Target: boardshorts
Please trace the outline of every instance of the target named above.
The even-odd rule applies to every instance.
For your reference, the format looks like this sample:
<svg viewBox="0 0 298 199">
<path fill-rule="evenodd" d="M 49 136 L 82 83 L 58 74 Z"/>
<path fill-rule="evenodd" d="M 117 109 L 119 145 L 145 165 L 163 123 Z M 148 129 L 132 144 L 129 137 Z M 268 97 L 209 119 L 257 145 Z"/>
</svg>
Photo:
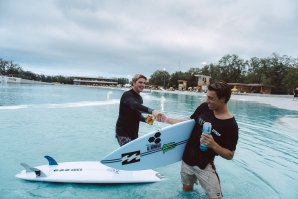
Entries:
<svg viewBox="0 0 298 199">
<path fill-rule="evenodd" d="M 116 138 L 120 146 L 122 146 L 128 143 L 129 142 L 133 140 L 129 137 L 121 136 L 120 136 L 116 134 Z"/>
<path fill-rule="evenodd" d="M 213 198 L 222 197 L 221 189 L 219 179 L 217 174 L 215 168 L 214 164 L 208 164 L 205 169 L 201 169 L 197 166 L 190 166 L 183 161 L 182 160 L 181 170 L 180 175 L 181 173 L 181 178 L 182 184 L 187 185 L 192 185 L 197 184 L 198 180 L 200 184 L 207 194 L 209 198 Z"/>
</svg>

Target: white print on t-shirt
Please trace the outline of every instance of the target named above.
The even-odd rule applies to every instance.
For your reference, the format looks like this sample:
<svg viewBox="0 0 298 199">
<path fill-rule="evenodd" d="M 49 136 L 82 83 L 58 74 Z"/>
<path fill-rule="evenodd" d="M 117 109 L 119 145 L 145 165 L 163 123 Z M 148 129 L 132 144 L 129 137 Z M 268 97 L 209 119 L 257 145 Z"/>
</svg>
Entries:
<svg viewBox="0 0 298 199">
<path fill-rule="evenodd" d="M 212 131 L 215 135 L 220 136 L 222 135 L 217 131 L 214 129 L 212 129 Z"/>
<path fill-rule="evenodd" d="M 202 125 L 206 122 L 202 119 L 200 117 L 197 121 L 197 123 L 200 125 Z M 220 136 L 222 135 L 217 131 L 214 129 L 212 129 L 212 131 L 215 135 Z"/>
<path fill-rule="evenodd" d="M 202 119 L 200 117 L 197 121 L 197 123 L 200 125 L 202 125 L 206 122 Z"/>
</svg>

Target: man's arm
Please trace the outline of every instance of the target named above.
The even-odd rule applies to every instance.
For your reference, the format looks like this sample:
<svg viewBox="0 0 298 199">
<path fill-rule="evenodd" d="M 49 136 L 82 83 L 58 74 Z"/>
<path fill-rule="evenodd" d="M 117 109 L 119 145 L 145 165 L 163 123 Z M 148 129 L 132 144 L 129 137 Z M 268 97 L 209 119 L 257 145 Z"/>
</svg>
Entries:
<svg viewBox="0 0 298 199">
<path fill-rule="evenodd" d="M 201 138 L 201 142 L 205 144 L 207 147 L 213 149 L 213 151 L 222 157 L 228 160 L 229 160 L 233 159 L 234 153 L 234 151 L 232 151 L 223 147 L 222 147 L 217 143 L 216 143 L 211 135 L 203 134 L 202 134 Z"/>
<path fill-rule="evenodd" d="M 185 121 L 190 119 L 191 118 L 179 119 L 172 118 L 166 117 L 165 117 L 159 122 L 166 122 L 164 123 L 174 124 Z"/>
</svg>

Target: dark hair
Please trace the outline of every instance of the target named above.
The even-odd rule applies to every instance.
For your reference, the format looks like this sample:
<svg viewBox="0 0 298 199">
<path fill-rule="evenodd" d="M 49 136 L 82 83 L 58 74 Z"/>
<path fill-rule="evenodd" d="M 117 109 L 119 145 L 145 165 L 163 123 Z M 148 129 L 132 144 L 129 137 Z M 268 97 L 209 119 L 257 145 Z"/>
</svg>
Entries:
<svg viewBox="0 0 298 199">
<path fill-rule="evenodd" d="M 137 74 L 133 76 L 135 77 L 132 78 L 132 83 L 135 83 L 138 79 L 143 78 L 147 81 L 147 77 L 141 74 Z"/>
<path fill-rule="evenodd" d="M 225 98 L 225 102 L 226 104 L 229 100 L 231 95 L 231 89 L 229 85 L 224 81 L 220 80 L 221 81 L 216 81 L 216 82 L 208 86 L 208 90 L 211 91 L 215 91 L 217 95 L 217 96 L 220 100 L 221 98 Z"/>
</svg>

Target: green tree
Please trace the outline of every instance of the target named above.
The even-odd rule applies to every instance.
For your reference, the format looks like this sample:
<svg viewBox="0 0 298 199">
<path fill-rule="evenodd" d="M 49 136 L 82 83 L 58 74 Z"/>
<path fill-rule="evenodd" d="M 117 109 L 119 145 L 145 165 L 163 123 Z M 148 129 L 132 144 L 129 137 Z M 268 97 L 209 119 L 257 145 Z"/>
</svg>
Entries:
<svg viewBox="0 0 298 199">
<path fill-rule="evenodd" d="M 8 64 L 6 66 L 6 75 L 17 77 L 18 77 L 21 72 L 22 72 L 22 68 L 17 64 L 15 64 L 11 61 L 7 62 Z"/>
<path fill-rule="evenodd" d="M 208 64 L 208 70 L 210 71 L 209 73 L 205 72 L 205 74 L 202 70 L 202 74 L 204 74 L 208 76 L 211 76 L 211 82 L 216 82 L 214 81 L 222 80 L 220 68 L 219 66 L 214 64 L 210 64 L 209 66 Z"/>
<path fill-rule="evenodd" d="M 40 78 L 39 80 L 38 75 L 30 71 L 22 71 L 19 73 L 19 77 L 25 79 L 33 80 L 37 81 L 40 81 Z"/>
<path fill-rule="evenodd" d="M 245 73 L 247 65 L 247 62 L 242 59 L 241 59 L 236 55 L 232 54 L 234 55 L 226 55 L 220 59 L 218 64 L 220 68 L 221 79 L 227 82 L 240 83 L 244 80 Z"/>
<path fill-rule="evenodd" d="M 291 94 L 293 93 L 293 89 L 296 87 L 298 87 L 298 65 L 296 68 L 292 67 L 294 68 L 289 68 L 289 69 L 285 77 L 284 82 L 285 85 L 287 89 L 287 94 Z"/>
<path fill-rule="evenodd" d="M 178 80 L 183 80 L 187 81 L 189 78 L 189 73 L 181 72 L 183 71 L 179 71 L 174 73 L 173 73 L 170 78 L 170 82 L 169 85 L 174 88 L 177 89 L 178 87 Z"/>
<path fill-rule="evenodd" d="M 126 78 L 119 78 L 117 79 L 118 83 L 119 84 L 120 84 L 124 85 L 129 83 L 129 80 Z"/>
<path fill-rule="evenodd" d="M 183 75 L 181 71 L 178 71 L 176 72 L 172 74 L 171 73 L 170 79 L 169 86 L 174 88 L 177 89 L 178 87 L 178 80 L 181 79 L 181 78 Z"/>
<path fill-rule="evenodd" d="M 162 86 L 163 88 L 167 88 L 167 87 L 169 83 L 170 75 L 167 71 L 162 70 L 158 70 L 156 71 L 151 75 L 149 80 L 149 84 L 154 85 Z"/>
<path fill-rule="evenodd" d="M 260 62 L 261 62 L 259 58 L 255 57 L 252 57 L 248 62 L 248 69 L 247 74 L 245 78 L 244 83 L 261 83 L 263 73 L 262 72 L 260 65 L 261 65 Z"/>
<path fill-rule="evenodd" d="M 286 59 L 286 57 L 280 57 L 279 55 L 275 54 L 273 54 L 273 56 L 270 60 L 270 64 L 269 73 L 268 73 L 270 77 L 270 84 L 274 86 L 274 87 L 272 90 L 273 93 L 278 94 L 285 94 L 287 91 L 287 89 L 283 83 L 283 80 L 285 77 L 289 68 L 285 63 Z"/>
<path fill-rule="evenodd" d="M 8 61 L 4 60 L 1 58 L 0 61 L 0 75 L 6 75 L 6 68 L 8 65 Z"/>
<path fill-rule="evenodd" d="M 190 68 L 190 70 L 185 73 L 184 72 L 184 76 L 187 82 L 187 87 L 197 87 L 198 80 L 196 76 L 196 75 L 200 74 L 200 69 L 198 68 Z"/>
</svg>

